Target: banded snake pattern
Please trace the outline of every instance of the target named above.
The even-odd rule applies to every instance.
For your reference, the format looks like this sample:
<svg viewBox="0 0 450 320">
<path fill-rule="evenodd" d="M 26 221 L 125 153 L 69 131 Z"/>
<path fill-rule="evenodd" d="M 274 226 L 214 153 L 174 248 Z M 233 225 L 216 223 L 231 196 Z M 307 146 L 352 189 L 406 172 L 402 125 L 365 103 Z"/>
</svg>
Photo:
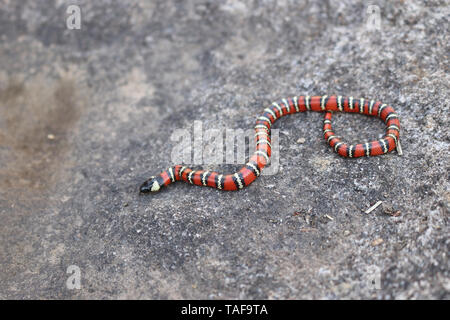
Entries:
<svg viewBox="0 0 450 320">
<path fill-rule="evenodd" d="M 400 156 L 402 153 L 400 143 L 400 125 L 398 116 L 392 107 L 375 100 L 369 100 L 362 98 L 356 100 L 352 97 L 332 96 L 298 96 L 273 102 L 271 106 L 265 109 L 262 115 L 257 118 L 255 128 L 256 150 L 249 160 L 238 172 L 225 175 L 214 171 L 194 170 L 181 165 L 175 165 L 162 172 L 158 176 L 153 176 L 142 184 L 140 188 L 140 193 L 157 192 L 162 188 L 176 181 L 184 181 L 199 186 L 207 186 L 223 190 L 239 190 L 249 185 L 259 177 L 264 167 L 269 163 L 271 154 L 271 127 L 276 120 L 286 115 L 301 112 L 310 111 L 325 112 L 324 123 L 324 138 L 334 151 L 343 157 L 355 158 L 365 156 L 375 156 L 385 154 L 395 149 Z M 381 118 L 385 123 L 387 127 L 385 136 L 381 139 L 370 142 L 352 145 L 345 143 L 333 132 L 331 120 L 333 112 L 343 112 L 358 113 Z"/>
</svg>

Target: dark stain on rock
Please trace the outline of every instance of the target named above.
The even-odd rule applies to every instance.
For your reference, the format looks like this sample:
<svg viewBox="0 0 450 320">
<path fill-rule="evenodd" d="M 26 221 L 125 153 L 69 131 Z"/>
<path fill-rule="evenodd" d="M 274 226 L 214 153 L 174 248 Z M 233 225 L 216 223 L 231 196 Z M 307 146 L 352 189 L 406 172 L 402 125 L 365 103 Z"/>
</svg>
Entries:
<svg viewBox="0 0 450 320">
<path fill-rule="evenodd" d="M 70 145 L 70 132 L 80 117 L 84 105 L 83 98 L 78 91 L 74 81 L 69 79 L 62 79 L 52 82 L 41 79 L 36 79 L 27 83 L 10 80 L 4 89 L 0 89 L 0 192 L 27 195 L 31 192 L 35 194 L 46 190 L 55 182 Z"/>
</svg>

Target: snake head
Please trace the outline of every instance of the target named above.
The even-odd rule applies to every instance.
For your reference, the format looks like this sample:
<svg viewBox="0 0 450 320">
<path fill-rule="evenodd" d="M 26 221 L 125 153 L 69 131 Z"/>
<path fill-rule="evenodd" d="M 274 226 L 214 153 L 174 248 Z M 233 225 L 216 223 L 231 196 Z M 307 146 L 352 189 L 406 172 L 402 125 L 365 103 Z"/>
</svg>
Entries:
<svg viewBox="0 0 450 320">
<path fill-rule="evenodd" d="M 144 193 L 155 192 L 159 191 L 161 187 L 161 185 L 159 182 L 157 177 L 153 176 L 152 176 L 140 186 L 140 193 Z"/>
</svg>

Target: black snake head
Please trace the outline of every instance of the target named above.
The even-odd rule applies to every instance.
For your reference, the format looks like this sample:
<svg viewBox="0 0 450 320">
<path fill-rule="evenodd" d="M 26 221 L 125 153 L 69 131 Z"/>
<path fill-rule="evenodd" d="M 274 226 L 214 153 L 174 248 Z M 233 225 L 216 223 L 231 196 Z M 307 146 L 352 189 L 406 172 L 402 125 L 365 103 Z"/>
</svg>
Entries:
<svg viewBox="0 0 450 320">
<path fill-rule="evenodd" d="M 140 193 L 143 193 L 156 192 L 160 190 L 161 186 L 160 182 L 159 182 L 157 177 L 153 176 L 152 177 L 143 183 L 140 187 Z"/>
</svg>

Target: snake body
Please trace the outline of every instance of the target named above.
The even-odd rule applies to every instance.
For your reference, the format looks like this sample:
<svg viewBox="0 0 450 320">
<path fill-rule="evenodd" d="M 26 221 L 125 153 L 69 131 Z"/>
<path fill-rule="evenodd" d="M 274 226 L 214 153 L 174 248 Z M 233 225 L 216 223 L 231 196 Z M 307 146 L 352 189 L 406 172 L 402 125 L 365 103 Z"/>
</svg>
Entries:
<svg viewBox="0 0 450 320">
<path fill-rule="evenodd" d="M 194 170 L 181 165 L 172 166 L 158 175 L 152 177 L 143 183 L 140 188 L 140 193 L 156 192 L 165 186 L 177 181 L 183 181 L 200 186 L 207 186 L 223 190 L 239 190 L 249 185 L 260 175 L 262 170 L 269 162 L 271 154 L 271 127 L 276 120 L 286 115 L 301 112 L 310 111 L 325 112 L 324 125 L 324 137 L 327 142 L 340 156 L 354 158 L 365 156 L 375 156 L 385 154 L 395 149 L 401 155 L 400 138 L 400 125 L 398 116 L 392 107 L 378 101 L 363 99 L 354 99 L 353 97 L 331 96 L 298 96 L 273 102 L 271 106 L 265 109 L 262 115 L 257 118 L 255 128 L 256 150 L 249 160 L 238 172 L 225 175 L 214 171 Z M 333 111 L 365 114 L 371 116 L 377 116 L 383 120 L 387 127 L 385 136 L 381 139 L 361 144 L 351 145 L 344 142 L 333 132 L 331 120 Z"/>
</svg>

